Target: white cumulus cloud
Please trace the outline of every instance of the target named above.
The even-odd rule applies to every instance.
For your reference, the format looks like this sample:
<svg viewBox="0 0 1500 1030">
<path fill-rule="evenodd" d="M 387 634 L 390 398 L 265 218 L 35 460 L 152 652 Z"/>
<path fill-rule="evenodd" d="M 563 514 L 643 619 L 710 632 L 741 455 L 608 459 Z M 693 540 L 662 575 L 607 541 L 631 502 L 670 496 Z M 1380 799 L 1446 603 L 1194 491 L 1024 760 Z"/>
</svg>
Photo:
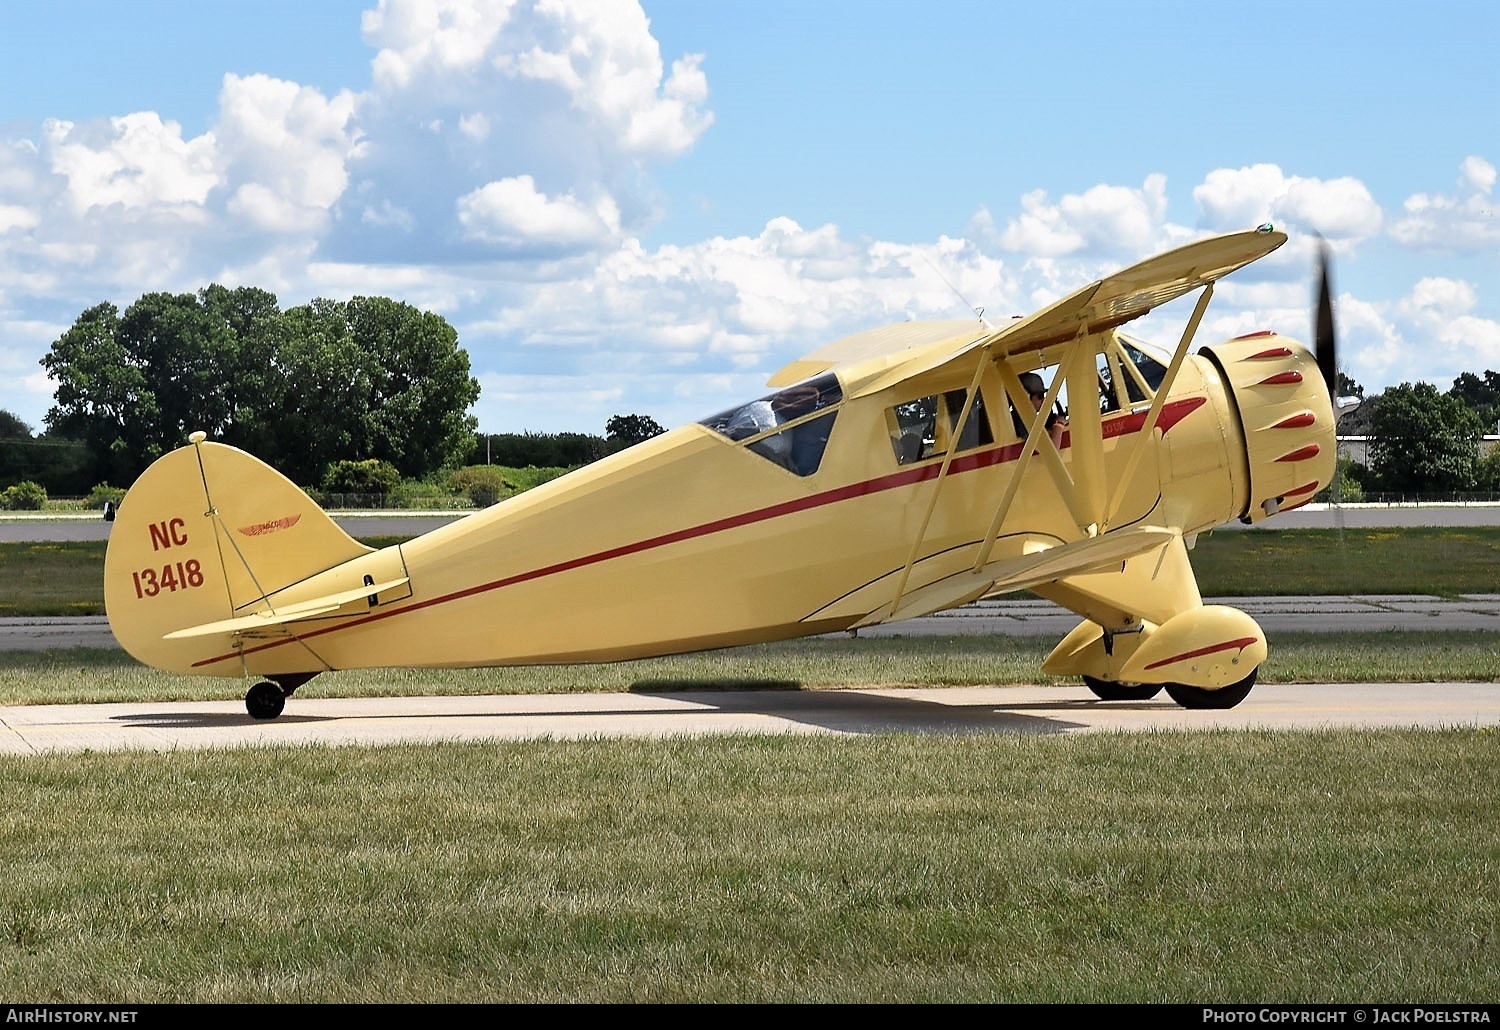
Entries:
<svg viewBox="0 0 1500 1030">
<path fill-rule="evenodd" d="M 1158 237 L 1160 222 L 1165 210 L 1165 176 L 1152 175 L 1138 189 L 1101 184 L 1080 193 L 1067 195 L 1052 204 L 1045 190 L 1034 190 L 1021 197 L 1022 212 L 995 235 L 995 243 L 1004 250 L 1041 258 L 1056 258 L 1091 250 L 1112 254 L 1133 253 L 1150 246 Z"/>
<path fill-rule="evenodd" d="M 550 197 L 538 191 L 530 175 L 522 175 L 490 183 L 458 199 L 456 204 L 459 221 L 471 237 L 507 247 L 557 244 L 566 247 L 601 245 L 619 232 L 619 213 L 610 197 L 602 197 L 591 207 L 569 194 Z"/>
<path fill-rule="evenodd" d="M 129 212 L 158 212 L 202 207 L 219 179 L 213 137 L 204 136 L 184 141 L 179 123 L 164 121 L 155 112 L 138 112 L 87 125 L 54 119 L 43 125 L 50 170 L 66 182 L 65 199 L 76 215 L 113 207 Z"/>
<path fill-rule="evenodd" d="M 262 75 L 226 75 L 220 97 L 220 118 L 214 132 L 224 168 L 224 184 L 232 192 L 231 213 L 250 218 L 257 227 L 282 232 L 316 229 L 346 189 L 349 179 L 347 163 L 357 152 L 357 133 L 351 126 L 356 98 L 346 91 L 328 99 L 315 89 Z"/>
<path fill-rule="evenodd" d="M 1249 167 L 1214 170 L 1192 193 L 1202 214 L 1204 225 L 1216 231 L 1235 231 L 1268 221 L 1280 228 L 1316 232 L 1330 239 L 1358 243 L 1379 233 L 1383 218 L 1380 207 L 1362 181 L 1347 177 L 1325 180 L 1284 174 L 1281 168 L 1272 164 L 1260 164 Z"/>
<path fill-rule="evenodd" d="M 1418 193 L 1408 197 L 1403 206 L 1404 216 L 1391 227 L 1390 234 L 1401 243 L 1418 249 L 1451 252 L 1493 251 L 1500 243 L 1500 219 L 1497 215 L 1494 193 L 1496 170 L 1492 162 L 1471 155 L 1462 162 L 1455 192 L 1451 195 Z"/>
</svg>

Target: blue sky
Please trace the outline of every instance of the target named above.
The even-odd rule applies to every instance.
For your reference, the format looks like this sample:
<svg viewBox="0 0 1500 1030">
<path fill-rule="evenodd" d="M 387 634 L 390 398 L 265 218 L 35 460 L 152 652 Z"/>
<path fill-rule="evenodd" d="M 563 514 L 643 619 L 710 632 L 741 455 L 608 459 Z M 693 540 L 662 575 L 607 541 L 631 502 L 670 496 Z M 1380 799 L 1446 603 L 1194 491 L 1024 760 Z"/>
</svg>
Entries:
<svg viewBox="0 0 1500 1030">
<path fill-rule="evenodd" d="M 1446 390 L 1458 372 L 1500 370 L 1500 224 L 1493 209 L 1500 149 L 1500 6 L 1489 2 L 1200 4 L 1171 2 L 1035 4 L 887 0 L 215 0 L 59 0 L 0 5 L 0 404 L 40 430 L 53 396 L 38 361 L 80 313 L 103 300 L 123 308 L 148 291 L 194 292 L 213 282 L 268 288 L 286 308 L 321 296 L 386 295 L 441 314 L 457 329 L 483 391 L 475 412 L 489 432 L 601 432 L 611 414 L 640 413 L 675 426 L 757 394 L 779 365 L 846 333 L 901 319 L 1025 313 L 1108 272 L 1197 237 L 1273 222 L 1292 236 L 1286 247 L 1221 284 L 1200 341 L 1265 327 L 1308 338 L 1314 233 L 1332 242 L 1343 367 L 1370 392 L 1423 378 Z M 1185 310 L 1156 313 L 1133 328 L 1172 343 Z"/>
</svg>

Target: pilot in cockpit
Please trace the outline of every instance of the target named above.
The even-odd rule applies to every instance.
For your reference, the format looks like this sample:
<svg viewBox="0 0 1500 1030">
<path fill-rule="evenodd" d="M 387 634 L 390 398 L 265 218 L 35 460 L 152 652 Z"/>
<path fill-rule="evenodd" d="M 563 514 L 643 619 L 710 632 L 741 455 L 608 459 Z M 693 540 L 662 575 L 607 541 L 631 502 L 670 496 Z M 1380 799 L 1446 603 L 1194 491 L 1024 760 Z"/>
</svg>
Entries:
<svg viewBox="0 0 1500 1030">
<path fill-rule="evenodd" d="M 1031 402 L 1033 415 L 1041 410 L 1046 398 L 1047 390 L 1045 382 L 1040 375 L 1034 372 L 1025 372 L 1018 377 Z M 1054 446 L 1061 448 L 1064 433 L 1068 426 L 1066 415 L 1057 409 L 1048 414 L 1046 425 Z M 1029 420 L 1023 420 L 1022 415 L 1013 409 L 1012 413 L 1017 434 L 1023 440 L 1027 437 L 1029 430 Z"/>
</svg>

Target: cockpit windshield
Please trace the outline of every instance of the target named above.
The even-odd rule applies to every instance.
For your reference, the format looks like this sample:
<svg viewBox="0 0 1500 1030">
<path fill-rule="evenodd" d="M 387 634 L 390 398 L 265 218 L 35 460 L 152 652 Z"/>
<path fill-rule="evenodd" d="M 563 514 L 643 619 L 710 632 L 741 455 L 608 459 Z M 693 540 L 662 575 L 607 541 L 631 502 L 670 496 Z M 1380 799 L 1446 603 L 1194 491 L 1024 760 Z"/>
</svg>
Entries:
<svg viewBox="0 0 1500 1030">
<path fill-rule="evenodd" d="M 1153 390 L 1158 389 L 1164 377 L 1170 357 L 1152 345 L 1133 337 L 1117 334 L 1117 338 L 1123 351 L 1132 361 L 1137 369 Z"/>
<path fill-rule="evenodd" d="M 802 476 L 811 475 L 819 467 L 842 396 L 842 390 L 835 375 L 827 374 L 764 396 L 701 420 L 702 424 L 732 440 L 743 441 L 748 449 Z"/>
<path fill-rule="evenodd" d="M 1166 356 L 1142 341 L 1116 333 L 1097 354 L 1101 413 L 1127 410 L 1150 401 L 1162 383 L 1167 371 Z"/>
</svg>

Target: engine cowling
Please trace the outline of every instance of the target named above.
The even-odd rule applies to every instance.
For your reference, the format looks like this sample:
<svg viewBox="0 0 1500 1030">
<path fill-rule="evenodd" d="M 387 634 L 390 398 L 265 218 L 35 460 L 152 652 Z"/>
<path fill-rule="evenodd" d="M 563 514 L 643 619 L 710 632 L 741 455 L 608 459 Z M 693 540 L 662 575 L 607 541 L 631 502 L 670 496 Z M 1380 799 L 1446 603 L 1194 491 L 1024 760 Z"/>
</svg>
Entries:
<svg viewBox="0 0 1500 1030">
<path fill-rule="evenodd" d="M 1332 403 L 1315 356 L 1301 343 L 1267 331 L 1204 347 L 1199 351 L 1217 366 L 1240 422 L 1250 483 L 1245 508 L 1237 517 L 1250 524 L 1309 502 L 1317 492 L 1332 481 L 1336 467 L 1335 417 Z"/>
</svg>

